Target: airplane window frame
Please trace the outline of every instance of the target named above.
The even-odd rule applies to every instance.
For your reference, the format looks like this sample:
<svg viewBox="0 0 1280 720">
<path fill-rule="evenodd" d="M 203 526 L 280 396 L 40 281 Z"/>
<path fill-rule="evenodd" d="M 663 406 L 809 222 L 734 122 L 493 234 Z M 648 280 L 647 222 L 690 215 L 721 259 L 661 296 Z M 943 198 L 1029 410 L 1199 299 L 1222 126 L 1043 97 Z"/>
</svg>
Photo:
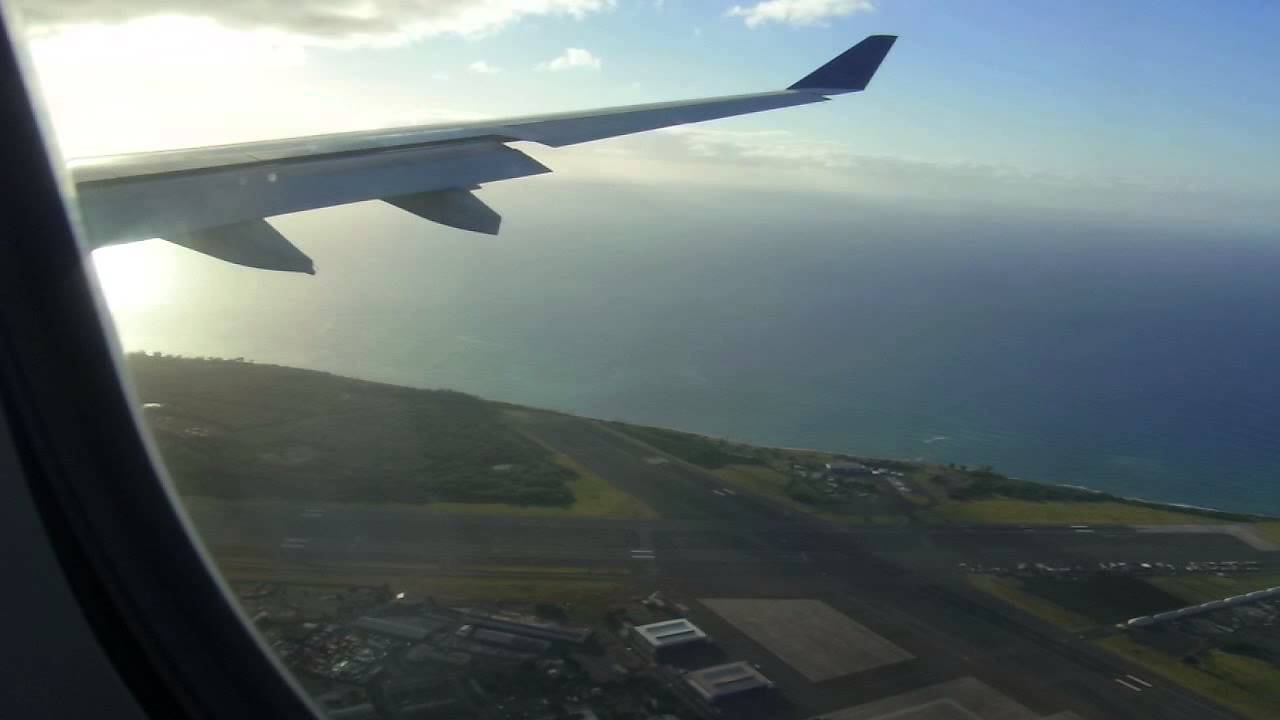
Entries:
<svg viewBox="0 0 1280 720">
<path fill-rule="evenodd" d="M 99 643 L 145 712 L 156 717 L 242 718 L 246 717 L 313 718 L 319 713 L 278 661 L 257 640 L 175 502 L 165 472 L 138 420 L 137 402 L 121 368 L 121 356 L 77 232 L 57 155 L 47 139 L 18 25 L 11 6 L 0 17 L 0 123 L 7 131 L 0 141 L 0 159 L 10 180 L 0 206 L 0 408 L 7 418 L 23 476 L 54 545 L 53 550 Z"/>
</svg>

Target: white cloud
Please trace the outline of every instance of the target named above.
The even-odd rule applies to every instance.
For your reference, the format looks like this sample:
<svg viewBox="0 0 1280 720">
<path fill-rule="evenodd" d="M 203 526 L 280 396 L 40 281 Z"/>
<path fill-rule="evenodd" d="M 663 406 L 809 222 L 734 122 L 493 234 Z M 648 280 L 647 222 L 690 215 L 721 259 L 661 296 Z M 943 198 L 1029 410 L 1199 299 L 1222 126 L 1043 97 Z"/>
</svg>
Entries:
<svg viewBox="0 0 1280 720">
<path fill-rule="evenodd" d="M 196 18 L 154 17 L 113 26 L 93 25 L 69 27 L 57 33 L 33 39 L 30 46 L 39 83 L 62 149 L 72 156 L 141 149 L 257 139 L 269 135 L 306 134 L 308 119 L 319 118 L 291 89 L 304 87 L 301 79 L 306 67 L 306 49 L 267 31 L 233 31 L 211 21 Z"/>
<path fill-rule="evenodd" d="M 600 58 L 593 55 L 590 51 L 580 48 L 566 48 L 562 54 L 551 60 L 538 65 L 537 69 L 543 70 L 558 71 L 576 68 L 583 68 L 593 70 L 599 70 L 603 66 Z"/>
<path fill-rule="evenodd" d="M 484 60 L 478 60 L 468 65 L 467 69 L 471 72 L 479 74 L 495 74 L 501 72 L 500 68 L 490 65 Z"/>
<path fill-rule="evenodd" d="M 743 18 L 746 25 L 753 28 L 771 22 L 796 26 L 805 26 L 823 23 L 830 19 L 875 10 L 875 3 L 871 0 L 764 0 L 753 5 L 745 6 L 735 5 L 726 13 L 730 16 Z"/>
<path fill-rule="evenodd" d="M 1192 182 L 1176 177 L 1089 176 L 980 163 L 946 162 L 865 154 L 848 144 L 815 140 L 789 131 L 748 131 L 685 126 L 594 144 L 546 151 L 531 145 L 529 152 L 561 176 L 658 185 L 663 187 L 846 195 L 863 200 L 954 213 L 1051 213 L 1158 223 L 1224 221 L 1224 208 L 1230 208 L 1230 220 L 1243 225 L 1274 225 L 1277 214 L 1271 194 L 1250 191 L 1203 179 Z"/>
<path fill-rule="evenodd" d="M 211 20 L 186 17 L 153 17 L 116 25 L 82 25 L 32 39 L 30 46 L 38 82 L 60 148 L 67 158 L 257 140 L 398 125 L 447 121 L 469 109 L 469 100 L 440 82 L 420 84 L 337 79 L 317 63 L 308 62 L 311 49 L 277 32 L 232 30 Z M 448 77 L 444 73 L 432 73 L 434 80 Z"/>
<path fill-rule="evenodd" d="M 54 33 L 70 26 L 99 24 L 114 25 L 157 15 L 204 18 L 233 30 L 270 30 L 297 37 L 306 42 L 346 45 L 395 45 L 426 36 L 446 34 L 473 36 L 493 32 L 526 17 L 565 17 L 577 19 L 612 8 L 617 0 L 298 0 L 294 2 L 264 2 L 260 0 L 163 0 L 26 0 L 23 4 L 24 17 L 32 34 Z"/>
</svg>

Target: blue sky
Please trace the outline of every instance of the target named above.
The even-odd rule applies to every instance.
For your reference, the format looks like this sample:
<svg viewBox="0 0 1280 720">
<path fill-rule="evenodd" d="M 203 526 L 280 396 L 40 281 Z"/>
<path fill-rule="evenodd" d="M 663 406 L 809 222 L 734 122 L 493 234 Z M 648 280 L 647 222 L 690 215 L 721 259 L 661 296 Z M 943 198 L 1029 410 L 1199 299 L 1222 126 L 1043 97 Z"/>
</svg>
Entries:
<svg viewBox="0 0 1280 720">
<path fill-rule="evenodd" d="M 770 172 L 762 158 L 840 169 L 857 188 L 864 159 L 900 163 L 883 194 L 934 198 L 955 184 L 991 183 L 984 198 L 1018 203 L 1020 194 L 1081 208 L 1122 205 L 1127 212 L 1198 207 L 1209 221 L 1215 213 L 1269 220 L 1280 154 L 1271 126 L 1280 121 L 1280 56 L 1269 31 L 1280 26 L 1280 5 L 1267 2 L 1018 2 L 894 0 L 776 0 L 743 3 L 682 0 L 504 0 L 363 3 L 357 18 L 334 17 L 352 6 L 332 0 L 304 0 L 279 11 L 232 0 L 215 12 L 190 0 L 166 4 L 51 1 L 33 12 L 33 49 L 64 149 L 69 156 L 482 116 L 501 116 L 781 88 L 869 33 L 896 33 L 902 37 L 867 94 L 836 102 L 703 125 L 682 146 L 694 158 L 752 155 L 762 174 Z M 679 154 L 639 139 L 614 141 L 610 149 Z M 546 66 L 573 48 L 579 62 L 553 71 Z M 752 133 L 771 132 L 769 152 L 754 152 Z"/>
<path fill-rule="evenodd" d="M 317 262 L 318 275 L 273 274 L 224 263 L 166 242 L 143 242 L 104 248 L 92 256 L 124 348 L 251 358 L 615 416 L 665 404 L 651 388 L 685 388 L 690 411 L 632 418 L 721 433 L 728 413 L 803 428 L 831 422 L 821 405 L 787 404 L 800 394 L 745 370 L 762 368 L 751 347 L 808 347 L 791 332 L 807 324 L 860 340 L 816 365 L 788 354 L 784 362 L 830 372 L 800 372 L 833 396 L 826 378 L 865 371 L 868 416 L 909 442 L 953 431 L 929 418 L 990 416 L 974 435 L 1024 440 L 1005 428 L 1051 427 L 1075 406 L 1129 397 L 1180 371 L 1127 363 L 1150 341 L 1142 310 L 1175 333 L 1189 328 L 1166 289 L 1218 308 L 1265 274 L 1251 243 L 1275 248 L 1279 195 L 1280 5 L 1272 0 L 1076 0 L 291 0 L 33 0 L 26 13 L 39 83 L 61 151 L 69 157 L 737 93 L 784 87 L 870 33 L 896 33 L 900 39 L 867 92 L 797 108 L 559 149 L 519 144 L 554 173 L 486 186 L 478 195 L 504 215 L 501 237 L 481 237 L 426 222 L 381 202 L 360 203 L 268 219 Z M 1036 360 L 1043 345 L 1011 346 L 1005 320 L 1024 305 L 1044 312 L 1021 328 L 1033 341 L 1062 328 L 1091 328 L 1114 347 L 1100 355 L 1073 335 L 1062 360 L 1123 378 L 1122 388 L 1082 389 L 1022 412 L 990 401 L 1008 381 L 1052 389 L 1060 379 Z M 1015 374 L 938 383 L 963 365 L 965 343 L 1005 360 Z M 874 407 L 897 377 L 900 385 L 944 399 L 928 411 L 891 398 L 885 416 L 908 409 L 900 424 L 885 423 Z M 901 354 L 903 332 L 944 337 L 972 327 L 956 346 Z M 1056 432 L 1028 451 L 1072 461 L 1098 455 L 1098 447 L 1070 448 Z M 750 328 L 729 365 L 717 348 L 725 328 Z M 864 281 L 878 259 L 900 267 L 900 284 Z M 1212 340 L 1207 357 L 1253 357 Z M 1103 460 L 1134 465 L 1162 460 L 1126 452 Z M 708 394 L 701 377 L 729 378 L 724 395 Z M 1007 294 L 951 294 L 956 281 Z M 1259 320 L 1233 307 L 1227 326 Z M 1118 283 L 1088 283 L 1095 267 Z M 1132 426 L 1163 428 L 1167 417 Z"/>
</svg>

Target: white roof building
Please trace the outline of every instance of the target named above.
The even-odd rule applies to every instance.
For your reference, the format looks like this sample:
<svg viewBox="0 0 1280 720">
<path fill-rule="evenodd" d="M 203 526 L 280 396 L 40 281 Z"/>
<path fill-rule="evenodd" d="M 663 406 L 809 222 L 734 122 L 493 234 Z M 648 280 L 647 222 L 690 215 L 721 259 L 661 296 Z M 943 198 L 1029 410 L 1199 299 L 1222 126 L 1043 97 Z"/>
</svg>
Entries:
<svg viewBox="0 0 1280 720">
<path fill-rule="evenodd" d="M 708 701 L 713 702 L 738 693 L 757 689 L 772 688 L 775 684 L 747 662 L 736 662 L 690 672 L 685 675 L 686 682 L 700 695 Z"/>
<path fill-rule="evenodd" d="M 662 649 L 697 642 L 704 642 L 707 638 L 707 634 L 686 619 L 679 619 L 637 626 L 632 629 L 642 645 L 650 652 L 655 654 Z"/>
</svg>

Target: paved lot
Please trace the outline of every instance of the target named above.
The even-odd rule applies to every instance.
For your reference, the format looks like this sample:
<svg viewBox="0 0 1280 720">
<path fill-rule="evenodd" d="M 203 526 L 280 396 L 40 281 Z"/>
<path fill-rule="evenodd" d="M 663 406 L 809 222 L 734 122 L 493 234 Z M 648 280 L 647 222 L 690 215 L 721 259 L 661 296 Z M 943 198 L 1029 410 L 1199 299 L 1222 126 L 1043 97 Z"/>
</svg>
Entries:
<svg viewBox="0 0 1280 720">
<path fill-rule="evenodd" d="M 801 599 L 720 599 L 698 600 L 813 682 L 818 682 L 911 659 L 912 655 L 821 601 Z"/>
<path fill-rule="evenodd" d="M 974 678 L 965 677 L 854 707 L 823 714 L 823 720 L 1035 720 L 1037 716 L 1025 707 Z"/>
<path fill-rule="evenodd" d="M 1067 527 L 850 528 L 830 525 L 740 493 L 726 497 L 712 492 L 724 484 L 719 478 L 677 461 L 649 464 L 656 453 L 594 423 L 541 413 L 531 427 L 544 442 L 663 513 L 662 520 L 488 517 L 427 512 L 409 508 L 352 506 L 311 507 L 306 504 L 201 502 L 189 509 L 207 544 L 218 549 L 265 551 L 297 566 L 425 563 L 465 574 L 520 566 L 574 566 L 616 574 L 629 572 L 646 593 L 656 588 L 673 598 L 812 598 L 820 600 L 916 657 L 816 683 L 765 645 L 758 632 L 745 632 L 712 610 L 692 601 L 689 615 L 717 638 L 728 657 L 760 663 L 778 686 L 774 706 L 756 702 L 750 711 L 724 715 L 739 720 L 796 720 L 843 708 L 855 708 L 961 677 L 974 677 L 1055 720 L 1155 718 L 1162 720 L 1224 720 L 1235 716 L 1167 683 L 1134 692 L 1114 680 L 1137 669 L 1075 637 L 1013 615 L 965 585 L 946 581 L 958 562 L 1064 561 L 1248 558 L 1275 560 L 1228 535 L 1148 534 L 1125 528 L 1094 526 L 1089 534 Z M 902 711 L 946 697 L 937 696 L 897 708 Z M 636 549 L 651 551 L 648 559 L 634 559 Z M 1073 709 L 1077 717 L 1050 714 Z M 940 702 L 935 712 L 955 710 Z"/>
</svg>

